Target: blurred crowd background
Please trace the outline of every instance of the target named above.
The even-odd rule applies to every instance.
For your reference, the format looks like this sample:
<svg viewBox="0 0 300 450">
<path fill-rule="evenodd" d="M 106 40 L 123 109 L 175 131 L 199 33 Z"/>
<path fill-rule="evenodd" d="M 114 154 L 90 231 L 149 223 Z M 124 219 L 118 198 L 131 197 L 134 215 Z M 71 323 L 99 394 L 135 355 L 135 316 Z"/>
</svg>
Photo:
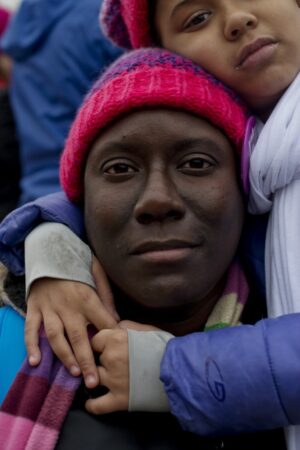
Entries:
<svg viewBox="0 0 300 450">
<path fill-rule="evenodd" d="M 14 11 L 16 10 L 19 5 L 21 0 L 0 0 L 0 7 L 3 7 L 9 10 Z"/>
<path fill-rule="evenodd" d="M 120 53 L 103 35 L 99 26 L 99 11 L 103 0 L 0 0 L 0 221 L 13 209 L 44 195 L 59 191 L 59 161 L 66 137 L 77 110 L 90 87 L 101 71 L 111 64 Z"/>
</svg>

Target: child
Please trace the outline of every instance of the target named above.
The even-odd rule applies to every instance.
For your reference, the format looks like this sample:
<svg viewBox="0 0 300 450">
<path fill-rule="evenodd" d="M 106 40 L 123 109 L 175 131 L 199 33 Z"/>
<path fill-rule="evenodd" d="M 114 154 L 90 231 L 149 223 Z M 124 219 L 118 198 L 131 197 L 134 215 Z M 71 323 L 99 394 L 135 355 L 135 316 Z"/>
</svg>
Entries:
<svg viewBox="0 0 300 450">
<path fill-rule="evenodd" d="M 296 239 L 300 223 L 300 213 L 299 202 L 300 144 L 298 136 L 300 121 L 299 97 L 300 93 L 300 48 L 298 34 L 300 23 L 300 9 L 298 0 L 257 0 L 239 3 L 230 0 L 182 2 L 178 0 L 157 0 L 148 7 L 149 1 L 133 2 L 108 0 L 103 11 L 103 21 L 111 37 L 129 47 L 147 46 L 156 40 L 164 47 L 189 57 L 239 93 L 261 120 L 257 121 L 250 146 L 250 193 L 249 210 L 257 215 L 271 211 L 267 230 L 265 254 L 267 302 L 269 317 L 300 311 L 299 293 L 300 289 L 299 266 L 300 242 Z M 300 431 L 289 431 L 290 448 L 296 448 L 296 441 L 300 442 Z"/>
<path fill-rule="evenodd" d="M 107 32 L 114 41 L 126 47 L 148 46 L 156 40 L 165 48 L 189 57 L 239 93 L 256 114 L 259 119 L 254 130 L 251 145 L 250 176 L 250 213 L 261 214 L 271 211 L 266 243 L 266 275 L 268 310 L 271 317 L 299 310 L 298 294 L 300 287 L 298 272 L 300 250 L 295 239 L 300 219 L 299 215 L 297 181 L 300 168 L 297 150 L 300 115 L 297 111 L 297 100 L 300 90 L 300 81 L 298 75 L 300 67 L 300 48 L 297 31 L 300 25 L 299 0 L 250 1 L 236 6 L 236 2 L 224 0 L 204 4 L 200 1 L 188 2 L 155 0 L 148 9 L 148 1 L 133 2 L 107 0 L 103 9 L 103 22 Z"/>
<path fill-rule="evenodd" d="M 149 45 L 156 37 L 162 46 L 191 58 L 239 93 L 260 119 L 255 128 L 251 144 L 250 177 L 250 212 L 260 214 L 271 211 L 266 242 L 266 276 L 268 311 L 271 317 L 299 310 L 300 283 L 298 273 L 300 249 L 295 238 L 300 221 L 298 203 L 299 154 L 297 150 L 300 115 L 297 108 L 300 89 L 300 80 L 297 76 L 300 68 L 300 48 L 297 30 L 300 25 L 300 15 L 299 0 L 250 1 L 236 6 L 236 2 L 226 0 L 204 4 L 200 1 L 182 3 L 177 0 L 168 1 L 156 0 L 152 10 L 155 34 L 151 37 L 149 25 L 151 20 L 147 13 L 147 2 L 119 2 L 127 5 L 128 10 L 117 9 L 115 1 L 107 1 L 104 11 L 103 20 L 111 36 L 121 44 L 123 37 L 116 32 L 125 27 L 132 41 L 122 42 L 136 47 Z M 111 28 L 116 21 L 123 26 Z"/>
<path fill-rule="evenodd" d="M 297 30 L 299 26 L 299 7 L 295 0 L 270 2 L 270 0 L 245 2 L 237 7 L 234 1 L 215 1 L 211 7 L 203 7 L 201 2 L 187 2 L 158 0 L 152 12 L 154 16 L 149 18 L 147 1 L 118 2 L 108 1 L 104 10 L 104 20 L 111 36 L 117 41 L 125 46 L 146 46 L 157 40 L 161 45 L 184 54 L 205 67 L 240 93 L 261 118 L 265 120 L 285 89 L 293 80 L 298 72 L 300 51 L 298 44 Z M 31 336 L 35 333 L 40 323 L 43 308 L 35 307 L 35 318 Z M 283 21 L 288 23 L 288 38 L 284 41 L 283 36 Z M 150 33 L 151 29 L 156 30 L 152 37 Z M 36 352 L 36 344 L 32 347 Z M 155 27 L 150 26 L 154 22 Z"/>
</svg>

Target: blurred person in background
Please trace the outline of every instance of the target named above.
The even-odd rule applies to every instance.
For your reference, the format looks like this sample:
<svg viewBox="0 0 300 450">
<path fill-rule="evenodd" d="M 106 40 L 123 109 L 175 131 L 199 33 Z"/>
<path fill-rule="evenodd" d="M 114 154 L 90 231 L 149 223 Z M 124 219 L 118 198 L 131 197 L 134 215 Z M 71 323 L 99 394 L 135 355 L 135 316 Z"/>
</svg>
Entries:
<svg viewBox="0 0 300 450">
<path fill-rule="evenodd" d="M 14 118 L 11 109 L 10 105 L 8 87 L 11 70 L 11 59 L 1 51 L 0 53 L 0 221 L 11 211 L 16 207 L 19 196 L 19 182 L 20 174 L 18 144 L 16 137 Z M 9 11 L 0 6 L 0 36 L 2 36 L 8 25 L 10 17 Z"/>
<path fill-rule="evenodd" d="M 70 125 L 83 98 L 99 72 L 111 63 L 121 53 L 102 35 L 98 22 L 98 15 L 102 0 L 28 0 L 23 0 L 18 10 L 11 20 L 9 26 L 0 43 L 2 49 L 13 61 L 10 84 L 10 99 L 15 120 L 20 150 L 21 176 L 19 204 L 23 204 L 40 196 L 60 190 L 58 171 L 59 160 Z"/>
</svg>

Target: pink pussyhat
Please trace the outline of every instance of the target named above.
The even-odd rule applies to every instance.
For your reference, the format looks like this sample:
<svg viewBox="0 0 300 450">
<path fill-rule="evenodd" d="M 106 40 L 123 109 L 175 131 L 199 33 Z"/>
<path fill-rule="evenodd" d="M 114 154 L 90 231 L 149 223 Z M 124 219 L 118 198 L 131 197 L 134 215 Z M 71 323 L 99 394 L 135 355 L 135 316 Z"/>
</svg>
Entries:
<svg viewBox="0 0 300 450">
<path fill-rule="evenodd" d="M 118 118 L 134 110 L 150 107 L 164 107 L 187 111 L 207 120 L 221 129 L 240 153 L 245 132 L 248 114 L 245 107 L 234 93 L 201 68 L 188 59 L 161 49 L 152 48 L 129 52 L 117 60 L 98 80 L 86 98 L 76 117 L 69 134 L 61 160 L 60 177 L 62 186 L 70 200 L 77 202 L 83 200 L 85 166 L 88 154 L 96 138 L 101 135 L 101 131 Z"/>
<path fill-rule="evenodd" d="M 119 46 L 128 49 L 137 49 L 139 48 L 153 46 L 153 40 L 150 29 L 149 4 L 152 0 L 104 0 L 102 6 L 100 16 L 100 20 L 102 28 L 109 39 Z"/>
</svg>

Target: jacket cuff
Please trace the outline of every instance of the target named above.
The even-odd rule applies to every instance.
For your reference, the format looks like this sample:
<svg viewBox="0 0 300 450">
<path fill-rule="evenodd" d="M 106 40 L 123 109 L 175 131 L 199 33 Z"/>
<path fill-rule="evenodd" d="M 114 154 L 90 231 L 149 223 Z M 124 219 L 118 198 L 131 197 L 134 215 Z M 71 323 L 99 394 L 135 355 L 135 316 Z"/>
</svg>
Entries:
<svg viewBox="0 0 300 450">
<path fill-rule="evenodd" d="M 46 277 L 81 282 L 95 288 L 95 284 L 91 273 L 92 255 L 90 248 L 77 237 L 67 226 L 56 223 L 44 223 L 35 228 L 28 236 L 25 241 L 25 253 L 26 293 L 26 299 L 32 284 L 37 279 Z"/>
<path fill-rule="evenodd" d="M 150 331 L 144 332 L 142 331 L 128 330 L 129 354 L 129 368 L 130 380 L 129 403 L 129 411 L 165 412 L 170 411 L 168 400 L 163 384 L 160 380 L 160 364 L 168 341 L 175 336 L 163 331 Z"/>
</svg>

